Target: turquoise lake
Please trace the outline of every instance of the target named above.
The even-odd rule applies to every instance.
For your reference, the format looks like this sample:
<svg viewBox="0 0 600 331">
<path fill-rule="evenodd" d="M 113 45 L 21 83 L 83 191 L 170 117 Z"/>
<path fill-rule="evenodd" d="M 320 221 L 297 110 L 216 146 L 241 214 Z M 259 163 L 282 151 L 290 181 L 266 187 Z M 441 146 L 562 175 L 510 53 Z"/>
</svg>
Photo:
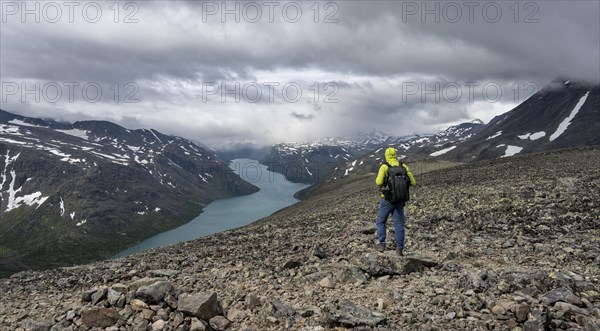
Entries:
<svg viewBox="0 0 600 331">
<path fill-rule="evenodd" d="M 113 258 L 121 257 L 149 249 L 195 239 L 216 233 L 250 224 L 275 212 L 299 201 L 292 196 L 298 191 L 309 186 L 305 184 L 293 183 L 286 180 L 282 174 L 268 171 L 266 166 L 258 163 L 258 161 L 249 159 L 237 159 L 228 164 L 230 168 L 248 182 L 260 188 L 260 191 L 249 195 L 217 200 L 206 206 L 201 214 L 189 222 L 177 228 L 161 233 L 117 254 Z"/>
</svg>

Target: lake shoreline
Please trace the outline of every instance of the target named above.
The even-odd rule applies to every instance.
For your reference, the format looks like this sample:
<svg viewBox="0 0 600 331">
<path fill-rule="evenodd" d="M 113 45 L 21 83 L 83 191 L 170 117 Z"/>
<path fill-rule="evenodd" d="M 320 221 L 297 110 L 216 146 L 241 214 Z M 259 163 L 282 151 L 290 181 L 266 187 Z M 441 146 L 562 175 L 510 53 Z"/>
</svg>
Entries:
<svg viewBox="0 0 600 331">
<path fill-rule="evenodd" d="M 293 196 L 310 185 L 290 182 L 281 174 L 267 170 L 267 166 L 259 163 L 256 159 L 233 159 L 228 166 L 243 179 L 249 183 L 258 187 L 259 191 L 251 194 L 215 200 L 204 207 L 198 216 L 186 223 L 176 228 L 162 232 L 122 251 L 114 255 L 109 259 L 114 259 L 154 248 L 167 246 L 175 243 L 193 240 L 213 234 L 248 225 L 269 216 L 277 211 L 301 201 Z"/>
</svg>

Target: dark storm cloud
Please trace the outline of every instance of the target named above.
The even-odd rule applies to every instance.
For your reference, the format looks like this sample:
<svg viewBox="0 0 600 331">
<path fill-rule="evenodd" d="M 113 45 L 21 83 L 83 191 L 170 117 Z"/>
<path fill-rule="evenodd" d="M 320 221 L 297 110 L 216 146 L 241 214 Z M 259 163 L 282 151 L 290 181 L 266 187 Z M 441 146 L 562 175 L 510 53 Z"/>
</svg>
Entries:
<svg viewBox="0 0 600 331">
<path fill-rule="evenodd" d="M 472 16 L 464 2 L 421 1 L 333 1 L 328 8 L 322 1 L 318 18 L 309 7 L 314 3 L 279 2 L 274 14 L 274 22 L 268 21 L 264 5 L 262 20 L 250 24 L 244 16 L 238 24 L 228 15 L 224 23 L 219 13 L 204 19 L 207 4 L 223 4 L 218 2 L 151 1 L 137 2 L 136 23 L 115 23 L 107 3 L 103 3 L 104 15 L 98 23 L 89 23 L 76 16 L 74 24 L 64 19 L 57 23 L 21 22 L 20 15 L 2 16 L 0 73 L 2 82 L 97 82 L 105 88 L 102 99 L 93 105 L 77 97 L 75 102 L 48 104 L 9 99 L 1 107 L 36 115 L 43 113 L 70 120 L 95 118 L 113 120 L 127 126 L 153 126 L 169 132 L 181 132 L 197 139 L 255 137 L 269 142 L 319 133 L 336 134 L 340 131 L 401 130 L 409 133 L 427 130 L 472 117 L 474 113 L 504 109 L 524 99 L 510 97 L 510 86 L 518 82 L 520 90 L 529 80 L 540 87 L 557 76 L 600 81 L 600 29 L 598 16 L 600 4 L 596 1 L 474 2 Z M 301 102 L 285 102 L 281 95 L 252 102 L 222 102 L 218 94 L 205 101 L 207 83 L 262 83 L 266 81 L 282 83 L 297 82 L 303 91 Z M 420 93 L 406 97 L 405 84 L 462 83 L 470 81 L 482 85 L 492 82 L 502 87 L 504 97 L 486 105 L 481 88 L 470 101 L 462 85 L 463 95 L 457 102 L 422 100 Z M 120 88 L 129 81 L 136 84 L 139 102 L 133 105 L 115 101 L 108 88 L 118 82 Z M 300 4 L 303 15 L 296 24 L 285 20 L 280 9 L 287 4 Z M 315 82 L 335 84 L 335 103 L 323 103 L 323 97 L 332 91 L 318 90 L 318 96 L 311 87 Z M 263 128 L 275 119 L 282 122 L 265 137 Z M 324 23 L 334 9 L 336 23 Z M 197 117 L 197 122 L 184 121 L 190 113 Z M 454 15 L 452 4 L 462 11 L 460 18 Z M 502 14 L 494 16 L 496 7 Z M 248 3 L 238 2 L 241 8 Z"/>
<path fill-rule="evenodd" d="M 430 11 L 438 3 L 437 15 L 423 15 L 421 6 L 416 14 L 407 15 L 410 6 L 422 2 L 385 2 L 348 1 L 338 3 L 337 23 L 314 23 L 307 17 L 296 23 L 270 23 L 264 20 L 255 24 L 214 19 L 202 22 L 202 4 L 191 2 L 161 2 L 139 3 L 139 23 L 118 27 L 118 36 L 87 35 L 73 29 L 99 29 L 101 24 L 78 23 L 60 30 L 44 32 L 35 26 L 13 23 L 12 17 L 4 25 L 3 48 L 4 76 L 23 75 L 48 79 L 99 79 L 103 81 L 148 78 L 158 74 L 191 79 L 204 72 L 209 80 L 228 78 L 227 72 L 233 72 L 240 77 L 249 76 L 248 68 L 271 70 L 280 67 L 302 67 L 314 65 L 324 70 L 383 76 L 413 72 L 441 75 L 453 78 L 469 77 L 474 79 L 491 78 L 573 75 L 597 78 L 599 49 L 598 2 L 559 1 L 535 2 L 537 13 L 521 8 L 515 24 L 515 14 L 508 3 L 501 3 L 502 17 L 495 23 L 489 23 L 482 12 L 486 2 L 474 7 L 473 23 L 469 22 L 468 7 L 460 5 L 463 17 L 455 23 L 449 23 L 444 2 L 426 2 Z M 538 23 L 522 23 L 528 15 Z M 303 14 L 310 17 L 311 13 L 305 6 Z M 153 20 L 164 20 L 164 24 L 155 25 Z M 154 29 L 166 29 L 162 33 Z M 41 62 L 39 54 L 45 55 Z"/>
<path fill-rule="evenodd" d="M 368 3 L 361 1 L 349 1 L 340 6 L 340 23 L 356 33 L 353 40 L 361 40 L 352 50 L 356 58 L 367 64 L 359 68 L 373 74 L 417 72 L 444 76 L 456 79 L 516 79 L 540 77 L 547 80 L 557 76 L 573 76 L 598 81 L 600 72 L 598 60 L 600 56 L 600 27 L 599 23 L 600 3 L 593 1 L 546 1 L 524 2 L 475 1 L 465 6 L 465 2 L 439 1 L 372 1 Z M 404 41 L 410 41 L 413 45 L 426 47 L 402 47 Z M 340 56 L 351 49 L 338 49 Z M 452 8 L 459 8 L 460 16 L 456 15 Z M 369 30 L 388 33 L 369 34 Z M 437 47 L 427 47 L 436 43 Z"/>
</svg>

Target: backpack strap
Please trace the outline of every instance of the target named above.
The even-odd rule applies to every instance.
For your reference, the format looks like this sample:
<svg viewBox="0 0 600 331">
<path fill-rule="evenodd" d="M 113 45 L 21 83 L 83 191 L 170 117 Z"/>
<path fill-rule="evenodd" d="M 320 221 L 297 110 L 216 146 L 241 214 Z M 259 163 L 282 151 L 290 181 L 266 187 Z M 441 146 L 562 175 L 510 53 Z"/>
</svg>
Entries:
<svg viewBox="0 0 600 331">
<path fill-rule="evenodd" d="M 389 175 L 389 169 L 392 167 L 386 160 L 383 164 L 387 166 L 388 168 L 385 175 L 384 179 L 384 183 L 387 182 Z"/>
<path fill-rule="evenodd" d="M 390 162 L 385 161 L 387 162 L 382 163 L 388 166 L 388 168 L 389 168 L 393 167 L 388 163 Z M 397 161 L 399 162 L 399 166 L 403 166 L 403 162 L 401 161 Z"/>
<path fill-rule="evenodd" d="M 380 188 L 380 192 L 387 184 L 387 182 L 389 178 L 389 169 L 392 166 L 386 161 L 381 165 L 386 165 L 388 168 L 388 169 L 385 174 L 382 186 Z"/>
</svg>

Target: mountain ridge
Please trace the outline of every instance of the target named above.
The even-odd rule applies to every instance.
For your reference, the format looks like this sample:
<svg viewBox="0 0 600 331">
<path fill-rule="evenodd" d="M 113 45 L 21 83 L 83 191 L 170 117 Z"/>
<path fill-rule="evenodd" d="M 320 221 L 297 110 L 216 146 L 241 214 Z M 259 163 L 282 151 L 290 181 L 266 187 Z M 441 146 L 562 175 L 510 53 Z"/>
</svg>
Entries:
<svg viewBox="0 0 600 331">
<path fill-rule="evenodd" d="M 504 157 L 518 153 L 524 153 L 581 146 L 600 145 L 600 89 L 600 85 L 561 78 L 557 78 L 519 105 L 508 112 L 497 116 L 472 140 L 456 145 L 454 149 L 446 153 L 440 158 L 455 161 L 465 161 Z"/>
<path fill-rule="evenodd" d="M 505 157 L 523 153 L 531 153 L 575 147 L 600 145 L 600 85 L 557 78 L 509 112 L 496 116 L 487 124 L 477 120 L 452 126 L 436 134 L 435 142 L 431 144 L 432 134 L 413 137 L 410 143 L 402 139 L 388 141 L 387 146 L 381 146 L 367 154 L 340 164 L 327 181 L 335 180 L 346 176 L 359 175 L 376 172 L 382 161 L 384 147 L 396 147 L 400 159 L 406 163 L 429 167 L 433 165 L 442 168 L 457 162 L 468 162 Z M 419 144 L 425 140 L 429 144 Z M 475 131 L 470 125 L 476 125 Z"/>
<path fill-rule="evenodd" d="M 230 170 L 226 164 L 218 160 L 214 153 L 180 137 L 165 135 L 157 131 L 144 129 L 130 130 L 106 121 L 81 121 L 71 124 L 24 117 L 2 111 L 0 119 L 0 164 L 2 201 L 0 211 L 3 220 L 0 226 L 0 268 L 4 271 L 79 263 L 110 256 L 141 240 L 191 220 L 199 214 L 204 206 L 215 199 L 254 192 L 258 189 L 244 181 Z"/>
<path fill-rule="evenodd" d="M 384 147 L 393 146 L 397 148 L 399 156 L 422 154 L 444 144 L 453 143 L 467 139 L 477 133 L 484 126 L 480 120 L 474 120 L 445 128 L 438 133 L 409 135 L 396 137 L 380 133 L 361 133 L 351 138 L 332 137 L 305 142 L 289 143 L 282 143 L 273 145 L 265 157 L 261 159 L 261 163 L 270 166 L 270 170 L 282 173 L 288 180 L 312 184 L 318 184 L 335 177 L 339 177 L 338 169 L 349 169 L 357 165 L 344 166 L 372 158 L 381 159 L 381 155 L 374 155 Z M 373 162 L 369 161 L 371 167 Z"/>
</svg>

